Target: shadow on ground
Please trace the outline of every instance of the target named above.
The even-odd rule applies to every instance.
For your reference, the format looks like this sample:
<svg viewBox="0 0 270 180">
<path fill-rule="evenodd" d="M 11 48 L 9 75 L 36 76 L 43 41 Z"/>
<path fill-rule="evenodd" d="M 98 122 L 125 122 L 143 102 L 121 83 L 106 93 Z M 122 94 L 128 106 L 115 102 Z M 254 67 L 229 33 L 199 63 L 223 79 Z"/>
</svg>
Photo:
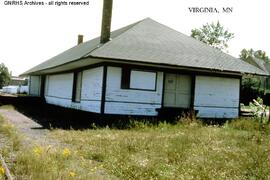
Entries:
<svg viewBox="0 0 270 180">
<path fill-rule="evenodd" d="M 47 129 L 55 128 L 68 129 L 86 129 L 100 127 L 112 127 L 120 129 L 126 129 L 131 128 L 134 124 L 133 120 L 135 119 L 141 121 L 148 121 L 148 123 L 157 124 L 158 120 L 157 118 L 141 117 L 120 116 L 116 116 L 112 115 L 108 116 L 77 110 L 65 108 L 48 104 L 41 98 L 37 97 L 32 97 L 24 96 L 14 97 L 0 96 L 0 105 L 13 105 L 16 110 L 28 117 L 32 119 L 43 127 Z"/>
<path fill-rule="evenodd" d="M 134 116 L 112 115 L 104 115 L 78 110 L 60 107 L 58 106 L 47 104 L 43 98 L 37 97 L 21 96 L 17 97 L 3 96 L 0 95 L 0 105 L 13 105 L 17 111 L 32 119 L 36 122 L 40 124 L 44 128 L 49 129 L 53 128 L 68 129 L 90 129 L 100 127 L 107 127 L 121 129 L 128 129 L 133 128 L 137 126 L 138 122 L 142 122 L 146 124 L 155 126 L 162 122 L 166 121 L 168 123 L 174 124 L 180 121 L 178 117 L 183 116 L 183 111 L 176 114 L 169 113 L 165 116 L 156 117 L 140 116 Z M 202 119 L 203 124 L 210 125 L 222 125 L 229 119 Z M 184 116 L 187 118 L 191 118 L 187 114 L 191 115 L 191 117 L 195 117 L 190 112 L 184 112 Z"/>
</svg>

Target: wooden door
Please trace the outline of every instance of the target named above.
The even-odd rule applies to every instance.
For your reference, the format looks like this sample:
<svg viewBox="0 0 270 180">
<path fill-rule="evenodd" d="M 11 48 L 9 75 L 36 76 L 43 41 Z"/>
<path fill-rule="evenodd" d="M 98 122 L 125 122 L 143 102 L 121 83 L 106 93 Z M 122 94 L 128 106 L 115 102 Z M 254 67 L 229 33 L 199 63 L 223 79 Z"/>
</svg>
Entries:
<svg viewBox="0 0 270 180">
<path fill-rule="evenodd" d="M 165 75 L 164 97 L 164 107 L 172 107 L 189 108 L 191 103 L 191 84 L 192 80 L 191 76 L 187 75 L 173 74 L 169 74 L 169 73 Z"/>
</svg>

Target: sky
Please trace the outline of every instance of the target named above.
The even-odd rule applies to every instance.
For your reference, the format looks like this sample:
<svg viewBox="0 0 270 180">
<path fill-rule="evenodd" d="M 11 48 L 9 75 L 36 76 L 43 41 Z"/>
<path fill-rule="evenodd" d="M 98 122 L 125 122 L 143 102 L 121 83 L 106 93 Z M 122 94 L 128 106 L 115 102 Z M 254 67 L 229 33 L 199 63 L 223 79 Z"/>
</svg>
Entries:
<svg viewBox="0 0 270 180">
<path fill-rule="evenodd" d="M 84 42 L 100 35 L 102 8 L 103 0 L 89 0 L 90 5 L 80 6 L 65 5 L 59 6 L 55 5 L 5 5 L 7 1 L 1 0 L 0 5 L 0 63 L 4 63 L 15 76 L 19 75 L 38 64 L 76 45 L 78 34 L 84 34 Z M 165 0 L 114 0 L 112 19 L 112 30 L 120 28 L 148 17 L 187 35 L 191 35 L 191 29 L 195 28 L 199 28 L 204 24 L 219 21 L 229 31 L 234 33 L 234 37 L 229 43 L 228 53 L 235 57 L 239 57 L 240 51 L 244 48 L 252 48 L 256 50 L 264 50 L 270 57 L 270 25 L 269 21 L 270 13 L 268 0 Z M 210 7 L 219 9 L 220 13 L 195 13 L 188 10 L 193 7 Z M 232 7 L 233 11 L 230 13 L 221 12 L 223 7 Z M 36 2 L 42 2 L 47 3 L 51 1 L 47 0 L 36 0 Z M 73 1 L 88 1 L 88 0 L 66 0 L 66 2 Z"/>
</svg>

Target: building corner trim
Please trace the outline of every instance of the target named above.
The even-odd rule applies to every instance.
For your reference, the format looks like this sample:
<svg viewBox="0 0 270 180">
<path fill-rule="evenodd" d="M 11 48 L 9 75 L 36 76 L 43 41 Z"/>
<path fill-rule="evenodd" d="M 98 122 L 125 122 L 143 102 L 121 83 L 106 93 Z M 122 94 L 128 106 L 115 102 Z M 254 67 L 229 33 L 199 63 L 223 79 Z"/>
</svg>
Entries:
<svg viewBox="0 0 270 180">
<path fill-rule="evenodd" d="M 102 87 L 102 91 L 101 102 L 100 113 L 103 114 L 105 113 L 105 107 L 106 93 L 107 77 L 107 65 L 104 65 L 103 68 L 103 74 Z"/>
</svg>

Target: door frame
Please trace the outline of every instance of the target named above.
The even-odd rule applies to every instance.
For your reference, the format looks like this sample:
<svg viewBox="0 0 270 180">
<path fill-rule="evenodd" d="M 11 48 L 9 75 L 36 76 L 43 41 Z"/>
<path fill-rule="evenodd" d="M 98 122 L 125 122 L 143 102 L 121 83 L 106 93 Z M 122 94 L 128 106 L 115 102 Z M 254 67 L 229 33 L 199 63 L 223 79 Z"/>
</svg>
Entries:
<svg viewBox="0 0 270 180">
<path fill-rule="evenodd" d="M 191 76 L 191 94 L 190 107 L 188 108 L 193 109 L 194 109 L 194 103 L 195 95 L 195 91 L 196 75 L 192 73 L 189 74 L 185 73 L 166 72 L 163 72 L 163 80 L 162 91 L 161 108 L 171 108 L 169 107 L 164 106 L 165 93 L 165 89 L 166 75 L 169 74 L 187 75 Z M 173 108 L 175 107 L 170 107 Z"/>
</svg>

